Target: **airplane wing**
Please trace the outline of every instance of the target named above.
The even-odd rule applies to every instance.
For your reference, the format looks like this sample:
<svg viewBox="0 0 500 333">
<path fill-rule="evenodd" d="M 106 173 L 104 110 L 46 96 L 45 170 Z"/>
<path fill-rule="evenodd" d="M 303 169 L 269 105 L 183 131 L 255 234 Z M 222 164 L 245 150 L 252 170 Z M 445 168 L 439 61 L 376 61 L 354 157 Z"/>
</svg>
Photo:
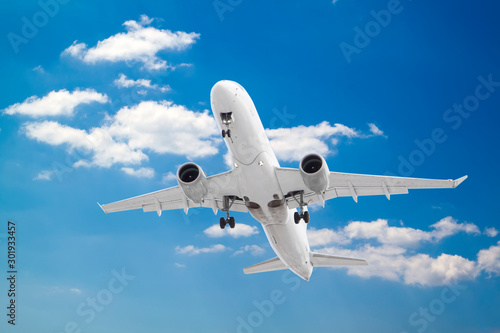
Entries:
<svg viewBox="0 0 500 333">
<path fill-rule="evenodd" d="M 99 205 L 105 213 L 116 212 L 137 209 L 143 209 L 144 212 L 156 211 L 160 217 L 161 211 L 166 210 L 183 209 L 187 214 L 188 208 L 201 207 L 213 208 L 214 213 L 223 208 L 223 196 L 232 196 L 237 197 L 231 206 L 230 211 L 247 212 L 247 209 L 242 199 L 238 198 L 239 191 L 232 175 L 232 171 L 227 172 L 212 176 L 206 178 L 206 185 L 208 189 L 208 197 L 200 204 L 195 203 L 185 196 L 181 188 L 177 186 L 142 195 L 104 205 Z"/>
<path fill-rule="evenodd" d="M 359 196 L 380 195 L 384 195 L 390 200 L 390 195 L 397 194 L 407 194 L 409 189 L 455 188 L 468 177 L 464 176 L 456 180 L 441 180 L 384 176 L 369 175 L 332 172 L 329 173 L 329 186 L 323 195 L 318 195 L 307 188 L 303 181 L 299 169 L 289 168 L 276 168 L 276 174 L 283 193 L 287 196 L 287 201 L 290 208 L 295 208 L 300 206 L 293 196 L 287 194 L 299 191 L 303 191 L 304 195 L 304 202 L 308 204 L 319 202 L 324 203 L 324 201 L 338 197 L 352 197 L 356 203 Z"/>
</svg>

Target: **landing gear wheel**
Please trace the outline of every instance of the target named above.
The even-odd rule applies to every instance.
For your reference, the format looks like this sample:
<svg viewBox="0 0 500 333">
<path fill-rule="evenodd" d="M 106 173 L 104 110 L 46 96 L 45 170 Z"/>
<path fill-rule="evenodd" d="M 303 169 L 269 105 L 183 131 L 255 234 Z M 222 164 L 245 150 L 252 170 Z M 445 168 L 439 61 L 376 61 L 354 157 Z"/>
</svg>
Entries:
<svg viewBox="0 0 500 333">
<path fill-rule="evenodd" d="M 227 137 L 230 138 L 231 136 L 231 132 L 229 128 L 226 132 Z"/>
<path fill-rule="evenodd" d="M 309 217 L 309 212 L 307 211 L 305 211 L 303 215 L 303 218 L 306 224 L 309 223 L 310 215 Z"/>
<path fill-rule="evenodd" d="M 222 130 L 222 136 L 224 139 L 226 135 L 226 131 L 224 130 Z"/>
<path fill-rule="evenodd" d="M 294 215 L 294 220 L 295 224 L 298 224 L 300 222 L 300 218 L 301 218 L 299 213 L 297 212 L 295 212 Z"/>
<path fill-rule="evenodd" d="M 235 226 L 235 221 L 234 217 L 229 217 L 228 222 L 229 225 L 232 230 Z"/>
<path fill-rule="evenodd" d="M 227 221 L 226 223 L 226 218 L 225 220 L 222 216 L 220 219 L 220 228 L 223 229 L 225 228 Z"/>
</svg>

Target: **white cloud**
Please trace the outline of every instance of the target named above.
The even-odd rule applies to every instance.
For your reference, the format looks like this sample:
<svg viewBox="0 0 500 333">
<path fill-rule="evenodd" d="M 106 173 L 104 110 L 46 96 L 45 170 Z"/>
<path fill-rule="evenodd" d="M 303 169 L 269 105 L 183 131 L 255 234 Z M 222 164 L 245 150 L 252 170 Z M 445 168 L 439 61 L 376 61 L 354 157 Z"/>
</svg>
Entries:
<svg viewBox="0 0 500 333">
<path fill-rule="evenodd" d="M 263 248 L 257 245 L 247 245 L 243 247 L 242 247 L 232 255 L 237 255 L 242 254 L 246 252 L 250 253 L 251 255 L 256 256 L 262 255 L 265 251 Z"/>
<path fill-rule="evenodd" d="M 185 155 L 189 158 L 194 158 L 215 155 L 218 151 L 215 144 L 221 141 L 214 141 L 213 137 L 219 134 L 215 121 L 206 110 L 202 113 L 191 111 L 183 106 L 174 104 L 168 101 L 157 102 L 151 101 L 145 101 L 135 106 L 123 108 L 117 112 L 108 128 L 110 134 L 117 138 L 126 140 L 131 149 L 149 149 L 157 153 L 170 153 L 180 155 Z"/>
<path fill-rule="evenodd" d="M 127 167 L 122 167 L 121 170 L 127 174 L 138 178 L 153 178 L 155 174 L 155 171 L 151 168 L 147 167 L 149 168 L 143 167 L 144 168 L 135 169 Z"/>
<path fill-rule="evenodd" d="M 331 229 L 324 228 L 320 229 L 311 228 L 307 230 L 310 247 L 329 245 L 327 244 L 345 244 L 351 242 L 347 238 L 343 232 L 337 232 Z"/>
<path fill-rule="evenodd" d="M 180 268 L 184 268 L 187 266 L 185 264 L 177 263 L 178 262 L 174 263 L 175 267 Z"/>
<path fill-rule="evenodd" d="M 206 248 L 199 248 L 192 245 L 190 245 L 183 247 L 177 246 L 175 249 L 176 253 L 179 254 L 194 255 L 198 255 L 204 253 L 213 253 L 222 252 L 228 250 L 228 248 L 221 244 L 217 244 Z"/>
<path fill-rule="evenodd" d="M 167 184 L 165 183 L 169 183 L 177 179 L 175 174 L 172 172 L 168 172 L 168 173 L 163 175 L 162 179 L 162 183 Z"/>
<path fill-rule="evenodd" d="M 51 180 L 53 175 L 55 171 L 53 170 L 42 170 L 42 171 L 38 173 L 38 175 L 32 180 Z"/>
<path fill-rule="evenodd" d="M 205 235 L 214 238 L 218 238 L 228 236 L 235 238 L 244 237 L 248 237 L 259 233 L 258 228 L 254 226 L 250 226 L 242 223 L 237 223 L 234 229 L 228 227 L 222 230 L 218 224 L 213 225 L 210 227 L 204 230 Z"/>
<path fill-rule="evenodd" d="M 426 254 L 408 254 L 406 249 L 396 246 L 387 245 L 377 246 L 365 245 L 357 249 L 325 248 L 318 251 L 343 256 L 361 258 L 366 259 L 369 264 L 368 266 L 358 267 L 348 267 L 348 274 L 366 278 L 377 277 L 410 285 L 435 286 L 449 284 L 459 280 L 471 280 L 477 277 L 481 271 L 475 262 L 457 255 L 442 254 L 436 258 L 432 258 Z"/>
<path fill-rule="evenodd" d="M 37 73 L 44 74 L 45 72 L 45 71 L 41 65 L 39 65 L 33 68 L 34 73 L 35 72 L 39 72 Z"/>
<path fill-rule="evenodd" d="M 429 231 L 405 227 L 389 226 L 387 220 L 381 219 L 370 222 L 353 221 L 343 228 L 336 231 L 329 229 L 311 229 L 307 231 L 311 246 L 327 246 L 316 251 L 338 255 L 366 259 L 370 265 L 363 267 L 353 267 L 347 268 L 349 274 L 365 278 L 378 277 L 411 285 L 435 286 L 448 284 L 460 280 L 473 280 L 483 271 L 500 275 L 500 244 L 478 252 L 478 261 L 471 260 L 457 255 L 442 254 L 435 258 L 426 254 L 416 253 L 413 249 L 425 242 L 436 242 L 461 232 L 473 235 L 481 234 L 478 227 L 471 223 L 459 223 L 451 217 L 446 217 L 431 225 Z M 367 244 L 361 244 L 359 240 L 376 240 L 379 245 Z M 348 243 L 350 248 L 338 247 L 341 245 L 346 246 Z M 327 244 L 337 244 L 331 247 Z"/>
<path fill-rule="evenodd" d="M 76 288 L 70 288 L 70 292 L 80 295 L 82 292 L 80 289 Z"/>
<path fill-rule="evenodd" d="M 384 132 L 378 128 L 375 124 L 371 123 L 368 123 L 369 127 L 371 133 L 376 136 L 383 136 L 384 134 Z"/>
<path fill-rule="evenodd" d="M 95 46 L 89 48 L 87 44 L 75 42 L 65 50 L 61 54 L 71 56 L 81 60 L 88 64 L 93 64 L 104 61 L 115 62 L 130 61 L 143 63 L 146 68 L 152 70 L 158 70 L 170 68 L 174 68 L 174 66 L 168 66 L 166 62 L 158 57 L 158 53 L 164 51 L 181 51 L 185 49 L 196 42 L 200 35 L 194 32 L 188 33 L 180 31 L 174 32 L 167 30 L 154 28 L 149 26 L 154 20 L 142 14 L 140 22 L 132 20 L 124 22 L 126 32 L 118 33 L 98 42 Z"/>
<path fill-rule="evenodd" d="M 479 251 L 478 256 L 478 263 L 481 268 L 486 272 L 492 274 L 500 275 L 500 240 L 495 246 L 491 246 L 490 248 Z"/>
<path fill-rule="evenodd" d="M 444 238 L 463 232 L 470 234 L 480 234 L 478 227 L 471 223 L 459 223 L 451 217 L 445 217 L 429 227 L 434 230 L 427 231 L 405 227 L 399 227 L 389 226 L 387 220 L 381 219 L 369 222 L 352 221 L 348 225 L 341 229 L 336 231 L 329 229 L 322 229 L 318 230 L 312 229 L 308 230 L 308 236 L 312 245 L 310 246 L 322 246 L 335 243 L 345 244 L 355 239 L 375 239 L 382 244 L 394 245 L 405 247 L 417 247 L 423 242 L 437 242 Z"/>
<path fill-rule="evenodd" d="M 159 102 L 147 101 L 131 107 L 124 107 L 113 116 L 108 116 L 105 124 L 101 127 L 93 128 L 88 131 L 67 126 L 54 121 L 32 122 L 25 123 L 23 127 L 27 137 L 54 146 L 64 145 L 72 155 L 72 159 L 77 159 L 73 166 L 89 166 L 110 167 L 115 164 L 138 165 L 149 159 L 143 150 L 148 150 L 160 154 L 170 153 L 180 155 L 185 155 L 188 159 L 215 155 L 218 151 L 217 146 L 221 141 L 218 137 L 218 131 L 214 119 L 209 115 L 207 109 L 202 113 L 189 110 L 183 106 L 176 105 L 168 101 Z"/>
<path fill-rule="evenodd" d="M 149 159 L 146 155 L 140 151 L 131 149 L 126 143 L 115 141 L 106 128 L 93 128 L 88 132 L 84 130 L 74 128 L 52 121 L 46 121 L 42 122 L 29 122 L 24 125 L 24 130 L 28 138 L 34 139 L 54 146 L 63 145 L 67 146 L 68 150 L 71 155 L 72 159 L 77 159 L 73 166 L 90 166 L 109 167 L 117 163 L 128 164 L 139 164 L 143 161 Z"/>
<path fill-rule="evenodd" d="M 223 157 L 225 165 L 230 169 L 234 168 L 233 167 L 233 158 L 229 150 L 224 154 L 224 157 Z"/>
<path fill-rule="evenodd" d="M 299 160 L 309 153 L 317 153 L 324 156 L 328 155 L 331 151 L 329 145 L 325 142 L 333 136 L 358 137 L 359 133 L 356 130 L 341 124 L 336 124 L 332 126 L 326 121 L 316 125 L 307 127 L 302 125 L 297 127 L 289 128 L 267 129 L 266 131 L 273 149 L 278 159 L 286 161 L 295 161 Z"/>
<path fill-rule="evenodd" d="M 498 234 L 498 230 L 497 230 L 493 227 L 489 228 L 485 228 L 484 233 L 485 234 L 489 237 L 496 237 Z"/>
<path fill-rule="evenodd" d="M 156 84 L 151 84 L 151 80 L 145 79 L 140 79 L 136 80 L 128 79 L 126 75 L 120 74 L 118 79 L 115 80 L 114 83 L 117 87 L 122 88 L 141 87 L 153 90 L 158 90 L 162 92 L 167 92 L 171 90 L 171 87 L 168 85 L 164 86 L 160 86 Z M 137 92 L 141 94 L 145 94 L 148 92 L 145 90 L 141 90 Z"/>
<path fill-rule="evenodd" d="M 92 89 L 81 90 L 77 89 L 72 92 L 63 89 L 58 91 L 52 91 L 47 95 L 41 98 L 34 96 L 27 98 L 24 102 L 14 104 L 6 108 L 4 112 L 10 115 L 17 114 L 27 115 L 32 117 L 55 116 L 72 116 L 76 107 L 83 104 L 88 104 L 93 102 L 102 103 L 108 103 L 108 98 L 105 94 L 101 94 Z"/>
<path fill-rule="evenodd" d="M 289 128 L 265 129 L 277 158 L 286 161 L 299 161 L 306 155 L 310 153 L 315 153 L 326 156 L 334 152 L 333 148 L 339 144 L 341 137 L 366 139 L 378 135 L 383 135 L 383 132 L 373 124 L 369 124 L 371 134 L 364 134 L 353 128 L 337 123 L 332 126 L 326 121 L 314 126 L 300 126 Z"/>
</svg>

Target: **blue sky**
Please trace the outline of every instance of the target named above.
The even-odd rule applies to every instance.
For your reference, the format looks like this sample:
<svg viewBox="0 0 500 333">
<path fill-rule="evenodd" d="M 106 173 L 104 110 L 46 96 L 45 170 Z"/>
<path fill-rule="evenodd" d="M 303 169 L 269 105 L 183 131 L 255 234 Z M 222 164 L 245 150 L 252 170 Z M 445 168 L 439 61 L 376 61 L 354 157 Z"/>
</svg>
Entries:
<svg viewBox="0 0 500 333">
<path fill-rule="evenodd" d="M 16 1 L 2 6 L 0 25 L 2 66 L 0 108 L 0 242 L 5 259 L 7 220 L 17 222 L 18 275 L 17 330 L 53 332 L 301 332 L 307 330 L 322 332 L 500 332 L 499 307 L 500 246 L 497 208 L 498 189 L 500 84 L 498 2 L 406 1 L 228 1 Z M 300 157 L 314 150 L 324 155 L 331 171 L 449 179 L 468 174 L 470 178 L 455 190 L 412 191 L 404 196 L 361 198 L 357 204 L 348 197 L 329 201 L 324 209 L 312 208 L 309 237 L 313 248 L 324 252 L 363 256 L 371 265 L 360 269 L 316 269 L 308 283 L 285 271 L 244 276 L 242 268 L 275 256 L 258 223 L 247 214 L 234 214 L 239 224 L 232 235 L 212 227 L 220 218 L 207 209 L 164 212 L 162 216 L 136 211 L 105 215 L 97 205 L 176 185 L 172 175 L 187 159 L 196 162 L 210 175 L 229 169 L 223 159 L 227 151 L 211 117 L 209 95 L 212 85 L 224 78 L 241 83 L 252 97 L 282 166 L 298 167 Z M 7 304 L 5 263 L 2 258 L 0 284 L 2 308 Z M 1 329 L 14 332 L 2 313 Z"/>
</svg>

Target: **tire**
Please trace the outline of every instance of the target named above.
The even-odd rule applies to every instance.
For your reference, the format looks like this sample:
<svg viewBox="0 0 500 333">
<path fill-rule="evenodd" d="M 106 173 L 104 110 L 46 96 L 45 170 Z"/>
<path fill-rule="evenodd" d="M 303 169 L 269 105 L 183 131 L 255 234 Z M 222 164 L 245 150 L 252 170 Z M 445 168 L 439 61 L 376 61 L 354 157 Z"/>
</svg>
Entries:
<svg viewBox="0 0 500 333">
<path fill-rule="evenodd" d="M 226 132 L 226 133 L 229 139 L 231 136 L 231 132 L 229 128 Z"/>
<path fill-rule="evenodd" d="M 235 228 L 235 219 L 234 217 L 230 217 L 228 223 L 231 229 Z"/>
<path fill-rule="evenodd" d="M 223 229 L 225 228 L 226 224 L 226 220 L 222 217 L 220 219 L 220 228 Z"/>
<path fill-rule="evenodd" d="M 295 212 L 294 215 L 294 220 L 295 224 L 298 224 L 300 221 L 300 216 L 298 212 Z"/>
<path fill-rule="evenodd" d="M 226 134 L 226 131 L 224 130 L 222 130 L 222 134 L 221 132 L 223 138 L 225 138 Z"/>
<path fill-rule="evenodd" d="M 309 212 L 307 211 L 304 212 L 304 218 L 303 216 L 305 223 L 309 223 L 310 217 Z"/>
</svg>

